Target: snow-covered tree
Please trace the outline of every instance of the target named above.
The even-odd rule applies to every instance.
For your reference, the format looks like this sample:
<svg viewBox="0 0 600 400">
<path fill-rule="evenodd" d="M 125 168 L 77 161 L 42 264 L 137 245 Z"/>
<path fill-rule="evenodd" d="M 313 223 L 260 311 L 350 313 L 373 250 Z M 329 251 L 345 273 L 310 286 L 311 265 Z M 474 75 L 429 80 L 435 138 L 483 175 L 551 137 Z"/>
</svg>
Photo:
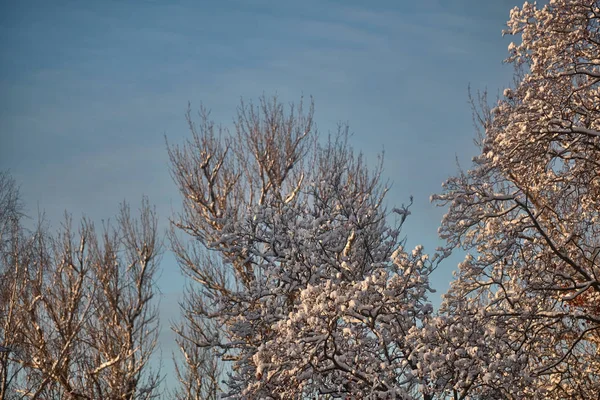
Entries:
<svg viewBox="0 0 600 400">
<path fill-rule="evenodd" d="M 428 275 L 434 265 L 419 247 L 408 254 L 402 248 L 400 226 L 409 213 L 406 207 L 395 209 L 396 223 L 392 226 L 383 203 L 386 191 L 380 182 L 381 164 L 370 172 L 361 155 L 356 155 L 348 145 L 345 127 L 324 143 L 318 142 L 313 125 L 313 107 L 305 113 L 301 104 L 288 110 L 275 99 L 261 99 L 259 106 L 241 104 L 234 134 L 215 126 L 204 111 L 197 126 L 187 114 L 192 136 L 183 147 L 170 147 L 173 176 L 183 196 L 183 211 L 173 222 L 172 244 L 183 271 L 194 281 L 183 302 L 184 322 L 175 328 L 185 360 L 180 366 L 181 398 L 200 398 L 206 388 L 232 398 L 311 398 L 318 395 L 333 398 L 420 398 L 419 390 L 427 384 L 410 357 L 414 344 L 406 340 L 409 331 L 423 324 L 433 310 L 427 300 Z M 218 388 L 219 376 L 202 375 L 217 364 L 223 366 L 223 383 Z M 176 234 L 182 231 L 194 239 L 190 244 Z"/>
<path fill-rule="evenodd" d="M 427 327 L 432 339 L 418 350 L 431 361 L 426 368 L 433 382 L 458 398 L 478 395 L 484 398 L 596 398 L 600 390 L 600 33 L 600 3 L 596 0 L 552 0 L 541 8 L 529 2 L 511 11 L 506 34 L 515 35 L 520 41 L 509 46 L 509 62 L 516 66 L 516 86 L 505 90 L 496 107 L 479 109 L 481 128 L 481 154 L 474 159 L 473 168 L 446 181 L 443 193 L 434 197 L 439 204 L 449 204 L 449 210 L 443 220 L 440 232 L 451 248 L 462 247 L 468 253 L 446 298 L 439 319 Z"/>
</svg>

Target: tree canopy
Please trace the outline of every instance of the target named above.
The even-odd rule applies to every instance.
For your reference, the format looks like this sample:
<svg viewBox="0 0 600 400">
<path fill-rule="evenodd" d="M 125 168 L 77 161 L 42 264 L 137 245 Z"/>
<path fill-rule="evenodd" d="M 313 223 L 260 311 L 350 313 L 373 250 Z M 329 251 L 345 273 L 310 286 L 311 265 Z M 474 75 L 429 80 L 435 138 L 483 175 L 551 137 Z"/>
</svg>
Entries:
<svg viewBox="0 0 600 400">
<path fill-rule="evenodd" d="M 169 243 L 189 284 L 180 303 L 181 317 L 172 326 L 181 355 L 174 358 L 179 387 L 167 396 L 182 399 L 449 399 L 592 399 L 600 392 L 600 5 L 598 0 L 551 0 L 541 8 L 532 2 L 512 9 L 505 34 L 515 37 L 505 61 L 515 67 L 514 82 L 492 105 L 485 94 L 472 99 L 479 149 L 470 166 L 449 178 L 431 201 L 448 209 L 438 230 L 446 245 L 428 255 L 421 245 L 409 250 L 402 229 L 413 202 L 387 208 L 388 183 L 383 179 L 384 156 L 370 163 L 351 147 L 347 125 L 324 137 L 315 129 L 313 99 L 286 106 L 276 97 L 261 97 L 257 103 L 241 101 L 232 131 L 217 125 L 203 107 L 197 118 L 188 110 L 189 138 L 182 144 L 167 144 L 171 173 L 182 200 L 181 212 L 171 216 Z M 124 202 L 114 224 L 106 223 L 101 232 L 85 217 L 74 230 L 70 215 L 55 233 L 41 219 L 34 229 L 26 229 L 18 186 L 8 173 L 0 172 L 0 399 L 148 399 L 160 397 L 161 372 L 150 368 L 159 333 L 156 281 L 162 243 L 155 211 L 145 198 L 136 218 Z M 458 250 L 465 254 L 438 311 L 430 303 L 430 275 L 448 255 Z"/>
</svg>

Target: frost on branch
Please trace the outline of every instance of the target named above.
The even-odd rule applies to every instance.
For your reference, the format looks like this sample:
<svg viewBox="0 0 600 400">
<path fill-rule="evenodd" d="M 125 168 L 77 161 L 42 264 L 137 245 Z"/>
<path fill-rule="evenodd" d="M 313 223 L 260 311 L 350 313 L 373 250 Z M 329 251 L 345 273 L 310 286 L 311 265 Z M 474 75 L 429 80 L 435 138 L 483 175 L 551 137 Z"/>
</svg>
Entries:
<svg viewBox="0 0 600 400">
<path fill-rule="evenodd" d="M 429 288 L 427 275 L 430 269 L 426 257 L 418 248 L 411 257 L 398 248 L 392 261 L 373 270 L 361 280 L 349 282 L 338 279 L 329 279 L 316 286 L 309 285 L 299 293 L 299 304 L 283 319 L 274 325 L 275 337 L 261 346 L 253 358 L 257 366 L 257 381 L 246 390 L 247 395 L 265 391 L 273 398 L 296 398 L 302 393 L 346 395 L 361 398 L 388 398 L 411 399 L 416 397 L 420 384 L 426 383 L 417 373 L 417 363 L 410 360 L 408 356 L 415 344 L 407 339 L 408 333 L 418 324 L 427 319 L 432 310 L 425 295 Z"/>
<path fill-rule="evenodd" d="M 189 290 L 183 303 L 185 322 L 175 328 L 183 354 L 189 354 L 199 347 L 215 363 L 226 366 L 227 376 L 210 380 L 225 383 L 213 390 L 233 398 L 296 398 L 328 394 L 334 396 L 357 393 L 365 396 L 407 398 L 416 393 L 423 381 L 408 357 L 412 345 L 403 339 L 411 328 L 422 323 L 432 310 L 426 299 L 429 288 L 427 276 L 433 266 L 419 248 L 410 256 L 400 249 L 400 225 L 409 213 L 406 208 L 399 209 L 399 221 L 391 226 L 383 202 L 386 190 L 380 183 L 381 163 L 372 171 L 368 170 L 362 157 L 348 146 L 346 127 L 323 143 L 318 141 L 312 123 L 312 106 L 306 114 L 301 106 L 287 111 L 276 99 L 262 99 L 259 106 L 241 104 L 234 134 L 217 128 L 203 112 L 198 126 L 189 120 L 193 138 L 182 147 L 170 147 L 174 178 L 184 198 L 184 212 L 174 220 L 174 228 L 196 239 L 188 245 L 173 231 L 172 242 L 182 269 L 196 284 Z M 187 365 L 201 371 L 207 369 L 193 362 Z M 193 391 L 183 378 L 184 392 Z"/>
<path fill-rule="evenodd" d="M 600 343 L 600 116 L 600 8 L 597 0 L 555 0 L 540 9 L 534 3 L 512 10 L 507 32 L 521 41 L 511 45 L 508 61 L 517 67 L 517 82 L 491 110 L 484 105 L 478 115 L 483 130 L 481 151 L 471 170 L 446 181 L 443 193 L 434 197 L 438 203 L 451 206 L 439 230 L 451 248 L 462 247 L 469 253 L 459 269 L 457 278 L 444 302 L 439 330 L 429 327 L 441 346 L 432 344 L 422 351 L 435 359 L 437 353 L 460 352 L 440 363 L 435 375 L 437 383 L 447 390 L 486 396 L 495 392 L 507 397 L 550 398 L 593 398 L 600 392 L 598 350 Z M 497 362 L 488 358 L 495 353 L 501 356 Z M 440 343 L 449 343 L 445 351 Z M 488 329 L 501 329 L 491 334 Z"/>
</svg>

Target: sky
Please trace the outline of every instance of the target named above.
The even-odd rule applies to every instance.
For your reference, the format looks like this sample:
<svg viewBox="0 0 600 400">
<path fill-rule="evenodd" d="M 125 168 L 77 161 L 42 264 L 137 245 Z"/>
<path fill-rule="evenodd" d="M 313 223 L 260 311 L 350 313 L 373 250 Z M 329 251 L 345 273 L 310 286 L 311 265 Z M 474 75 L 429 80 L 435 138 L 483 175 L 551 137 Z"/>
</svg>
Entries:
<svg viewBox="0 0 600 400">
<path fill-rule="evenodd" d="M 339 122 L 350 124 L 351 144 L 375 163 L 378 152 L 385 151 L 384 178 L 393 184 L 387 198 L 389 208 L 408 202 L 414 195 L 414 203 L 403 231 L 410 245 L 423 244 L 430 253 L 442 243 L 436 233 L 444 210 L 428 202 L 431 195 L 440 191 L 442 182 L 457 171 L 457 161 L 466 169 L 477 150 L 468 93 L 487 90 L 493 98 L 512 82 L 512 67 L 502 63 L 511 39 L 500 34 L 516 1 L 445 0 L 395 1 L 316 0 L 194 1 L 0 1 L 0 170 L 9 170 L 18 183 L 29 215 L 36 216 L 42 210 L 51 226 L 58 227 L 66 210 L 76 220 L 84 214 L 97 222 L 115 216 L 123 199 L 136 206 L 145 194 L 157 207 L 162 231 L 167 228 L 169 216 L 180 207 L 180 196 L 170 176 L 165 140 L 177 145 L 190 136 L 183 118 L 189 101 L 194 110 L 202 104 L 209 109 L 214 120 L 230 128 L 240 99 L 256 101 L 260 95 L 278 95 L 282 102 L 297 102 L 302 95 L 314 97 L 316 124 L 322 135 L 333 132 Z M 168 325 L 178 314 L 177 304 L 185 283 L 171 254 L 164 254 L 160 279 L 163 371 L 172 374 L 169 357 L 174 348 Z M 448 286 L 461 255 L 456 255 L 445 261 L 432 277 L 435 305 Z"/>
</svg>

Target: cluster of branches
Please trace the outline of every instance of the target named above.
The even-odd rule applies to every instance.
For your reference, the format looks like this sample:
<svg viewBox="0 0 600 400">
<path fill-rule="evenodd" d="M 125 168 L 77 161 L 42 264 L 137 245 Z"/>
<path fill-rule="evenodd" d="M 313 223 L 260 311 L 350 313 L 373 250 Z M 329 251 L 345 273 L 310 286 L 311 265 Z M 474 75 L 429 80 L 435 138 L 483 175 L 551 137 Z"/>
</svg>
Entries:
<svg viewBox="0 0 600 400">
<path fill-rule="evenodd" d="M 182 400 L 227 398 L 246 399 L 362 398 L 383 399 L 596 399 L 600 390 L 600 9 L 598 0 L 551 0 L 542 8 L 528 3 L 511 11 L 507 32 L 521 40 L 510 45 L 508 62 L 516 66 L 515 83 L 491 109 L 484 95 L 474 105 L 481 152 L 469 170 L 449 179 L 433 201 L 449 208 L 439 231 L 448 244 L 430 258 L 420 246 L 408 251 L 400 231 L 410 207 L 386 209 L 381 159 L 373 170 L 349 145 L 347 126 L 320 142 L 313 122 L 313 104 L 285 107 L 276 98 L 240 105 L 233 133 L 214 124 L 203 108 L 197 122 L 187 113 L 191 137 L 183 146 L 168 146 L 173 177 L 183 198 L 182 212 L 172 218 L 171 246 L 190 284 L 181 303 L 182 319 L 173 327 L 181 353 L 175 368 L 180 385 L 174 396 Z M 157 314 L 152 302 L 159 251 L 155 214 L 144 200 L 139 219 L 133 218 L 124 204 L 115 227 L 106 226 L 100 236 L 86 219 L 75 235 L 69 217 L 58 234 L 51 236 L 41 223 L 32 233 L 24 229 L 17 189 L 8 175 L 0 175 L 0 398 L 142 399 L 157 396 L 159 376 L 146 369 L 157 339 Z M 429 276 L 441 260 L 458 247 L 467 253 L 438 312 L 428 302 Z"/>
<path fill-rule="evenodd" d="M 419 248 L 410 254 L 403 251 L 399 228 L 408 214 L 407 208 L 396 209 L 397 221 L 392 226 L 382 203 L 387 190 L 380 184 L 381 166 L 369 172 L 361 155 L 356 155 L 347 143 L 347 128 L 343 127 L 325 143 L 316 142 L 312 103 L 306 113 L 302 104 L 288 111 L 275 99 L 262 98 L 258 106 L 241 104 L 234 134 L 214 126 L 204 111 L 197 126 L 188 115 L 192 137 L 183 147 L 170 147 L 173 175 L 184 197 L 183 212 L 173 221 L 172 244 L 183 271 L 198 285 L 190 288 L 182 305 L 184 322 L 175 328 L 184 357 L 179 376 L 182 386 L 181 399 L 215 397 L 217 392 L 240 398 L 285 398 L 320 395 L 391 396 L 410 398 L 422 381 L 408 356 L 413 346 L 404 339 L 409 330 L 423 323 L 433 309 L 427 301 L 428 275 L 434 265 Z M 183 231 L 196 240 L 184 245 L 175 230 Z"/>
<path fill-rule="evenodd" d="M 600 5 L 597 0 L 553 0 L 541 8 L 529 3 L 511 11 L 506 34 L 520 36 L 520 42 L 509 46 L 510 57 L 506 60 L 516 66 L 516 87 L 507 89 L 494 108 L 488 108 L 484 97 L 476 113 L 481 131 L 481 154 L 475 158 L 472 169 L 447 181 L 443 193 L 433 198 L 441 205 L 449 205 L 449 212 L 443 219 L 440 232 L 451 248 L 461 247 L 468 252 L 441 310 L 442 317 L 428 328 L 431 334 L 442 333 L 433 342 L 424 344 L 422 351 L 432 362 L 428 368 L 444 386 L 453 390 L 459 398 L 476 393 L 485 398 L 509 398 L 584 399 L 597 398 L 600 388 Z M 458 353 L 449 359 L 442 360 L 454 347 Z"/>
<path fill-rule="evenodd" d="M 153 300 L 155 289 L 154 277 L 157 270 L 161 246 L 157 234 L 157 217 L 147 201 L 143 200 L 138 219 L 132 216 L 128 205 L 122 204 L 116 226 L 107 225 L 99 235 L 89 220 L 83 219 L 76 233 L 68 216 L 58 233 L 52 235 L 41 221 L 33 231 L 25 229 L 17 185 L 7 173 L 1 173 L 0 179 L 0 320 L 0 399 L 149 399 L 157 397 L 160 375 L 149 370 L 148 362 L 157 343 L 158 315 Z"/>
<path fill-rule="evenodd" d="M 188 115 L 192 137 L 183 147 L 170 147 L 173 176 L 183 197 L 183 212 L 173 220 L 172 243 L 183 271 L 193 282 L 182 304 L 184 321 L 175 329 L 184 358 L 179 370 L 185 399 L 223 396 L 233 398 L 435 398 L 595 398 L 600 391 L 600 174 L 600 8 L 597 0 L 551 0 L 543 9 L 528 3 L 511 11 L 506 33 L 520 37 L 520 43 L 510 45 L 508 62 L 516 66 L 514 87 L 506 90 L 495 108 L 489 108 L 484 95 L 475 107 L 481 152 L 470 170 L 448 180 L 433 201 L 450 207 L 439 231 L 449 244 L 430 260 L 420 247 L 407 253 L 398 234 L 408 208 L 398 209 L 396 225 L 382 204 L 387 189 L 380 183 L 381 165 L 372 172 L 348 145 L 344 128 L 324 144 L 315 139 L 311 108 L 304 114 L 302 107 L 286 109 L 274 99 L 262 99 L 258 106 L 241 104 L 234 134 L 215 126 L 204 111 L 197 126 Z M 433 314 L 427 299 L 429 275 L 439 260 L 458 247 L 468 252 L 438 313 Z M 195 239 L 186 245 L 178 233 Z"/>
</svg>

